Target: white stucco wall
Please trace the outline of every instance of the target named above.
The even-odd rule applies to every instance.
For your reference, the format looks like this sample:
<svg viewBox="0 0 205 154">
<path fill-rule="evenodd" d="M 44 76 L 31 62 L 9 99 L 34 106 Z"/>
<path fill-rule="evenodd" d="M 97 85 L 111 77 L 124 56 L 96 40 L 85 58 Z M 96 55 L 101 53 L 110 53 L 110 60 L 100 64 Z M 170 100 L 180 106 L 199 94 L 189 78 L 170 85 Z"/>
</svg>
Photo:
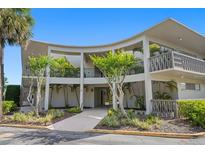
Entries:
<svg viewBox="0 0 205 154">
<path fill-rule="evenodd" d="M 62 88 L 58 90 L 58 93 L 56 89 L 53 90 L 53 91 L 52 102 L 51 100 L 51 96 L 49 99 L 51 103 L 52 107 L 65 107 L 65 105 L 64 92 Z M 89 86 L 87 91 L 85 87 L 84 90 L 84 107 L 94 107 L 94 91 L 90 90 L 93 88 Z M 67 93 L 68 98 L 67 105 L 70 106 L 77 106 L 78 104 L 77 97 L 76 99 L 76 94 L 74 90 L 70 90 L 72 89 L 69 86 Z M 80 99 L 79 96 L 79 87 L 75 90 L 77 90 L 77 94 L 79 100 Z M 51 95 L 51 89 L 50 91 L 50 97 Z"/>
<path fill-rule="evenodd" d="M 152 76 L 152 80 L 163 81 L 168 81 L 173 80 L 177 82 L 178 90 L 178 99 L 205 99 L 205 82 L 204 80 L 200 80 L 196 78 L 195 78 L 194 74 L 192 78 L 189 76 L 185 76 L 182 78 L 179 74 L 178 78 L 177 76 L 173 76 L 169 74 L 167 75 L 160 75 L 160 73 L 157 73 L 157 75 L 154 75 Z M 180 83 L 199 83 L 200 85 L 200 90 L 183 90 L 181 86 L 180 87 Z"/>
<path fill-rule="evenodd" d="M 205 85 L 204 83 L 200 83 L 200 90 L 183 90 L 179 85 L 178 91 L 179 95 L 179 99 L 205 99 Z"/>
<path fill-rule="evenodd" d="M 145 96 L 145 84 L 142 80 L 142 82 L 137 82 L 131 83 L 129 90 L 127 88 L 125 91 L 124 103 L 124 107 L 131 108 L 135 108 L 135 104 L 136 98 L 131 96 L 135 95 L 140 96 Z"/>
</svg>

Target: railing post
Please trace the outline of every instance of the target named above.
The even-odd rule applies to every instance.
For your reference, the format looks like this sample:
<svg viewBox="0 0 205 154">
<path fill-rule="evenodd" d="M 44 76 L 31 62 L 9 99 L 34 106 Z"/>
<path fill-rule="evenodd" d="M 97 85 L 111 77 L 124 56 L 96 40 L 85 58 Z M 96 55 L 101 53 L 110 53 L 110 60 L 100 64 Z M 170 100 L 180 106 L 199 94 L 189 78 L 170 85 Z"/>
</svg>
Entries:
<svg viewBox="0 0 205 154">
<path fill-rule="evenodd" d="M 172 63 L 172 68 L 176 68 L 175 67 L 174 54 L 174 51 L 171 51 Z"/>
<path fill-rule="evenodd" d="M 176 100 L 175 103 L 175 118 L 179 118 L 179 114 L 178 111 L 179 113 L 178 109 L 178 105 Z"/>
</svg>

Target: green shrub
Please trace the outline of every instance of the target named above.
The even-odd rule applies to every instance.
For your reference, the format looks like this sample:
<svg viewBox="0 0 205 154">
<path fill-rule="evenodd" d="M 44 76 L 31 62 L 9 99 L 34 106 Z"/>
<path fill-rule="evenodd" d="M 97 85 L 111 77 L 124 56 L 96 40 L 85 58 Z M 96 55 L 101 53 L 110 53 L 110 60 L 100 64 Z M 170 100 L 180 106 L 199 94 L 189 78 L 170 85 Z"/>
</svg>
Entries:
<svg viewBox="0 0 205 154">
<path fill-rule="evenodd" d="M 29 112 L 25 114 L 25 113 L 18 112 L 14 113 L 14 114 L 11 118 L 12 121 L 19 123 L 30 124 L 28 123 L 43 124 L 45 125 L 50 122 L 54 119 L 60 116 L 60 112 L 59 111 L 55 112 L 57 111 L 51 111 L 50 114 L 45 115 L 47 116 L 40 117 L 36 117 L 34 112 Z M 61 115 L 62 117 L 62 112 Z"/>
<path fill-rule="evenodd" d="M 7 88 L 5 96 L 5 100 L 10 100 L 14 101 L 17 106 L 19 106 L 20 94 L 20 85 L 8 85 Z"/>
<path fill-rule="evenodd" d="M 134 110 L 131 109 L 127 111 L 127 117 L 130 119 L 136 118 L 136 114 L 135 114 Z"/>
<path fill-rule="evenodd" d="M 114 128 L 122 126 L 131 126 L 136 127 L 141 130 L 148 130 L 150 129 L 152 125 L 160 126 L 161 121 L 160 120 L 159 118 L 151 115 L 149 115 L 144 119 L 141 120 L 138 118 L 137 117 L 134 111 L 135 110 L 128 110 L 127 112 L 127 116 L 124 116 L 122 112 L 119 110 L 108 109 L 107 115 L 100 123 L 101 126 L 105 126 Z"/>
<path fill-rule="evenodd" d="M 15 101 L 3 101 L 3 114 L 6 114 L 10 112 L 15 111 L 16 107 L 17 107 L 15 103 L 13 102 Z"/>
<path fill-rule="evenodd" d="M 140 121 L 138 118 L 134 118 L 136 119 L 132 119 L 130 122 L 130 125 L 137 127 L 142 130 L 149 130 L 151 126 L 148 122 L 144 121 Z"/>
<path fill-rule="evenodd" d="M 102 120 L 100 124 L 103 126 L 114 127 L 119 127 L 120 126 L 120 122 L 116 115 L 111 115 L 113 116 L 107 116 Z"/>
<path fill-rule="evenodd" d="M 112 116 L 117 114 L 117 111 L 112 108 L 107 110 L 107 114 L 108 116 Z"/>
<path fill-rule="evenodd" d="M 151 124 L 149 125 L 155 124 L 159 125 L 161 122 L 160 118 L 152 115 L 149 115 L 147 116 L 145 121 L 149 124 Z"/>
<path fill-rule="evenodd" d="M 185 117 L 189 119 L 192 123 L 194 125 L 200 126 L 204 128 L 205 128 L 205 100 L 178 100 L 177 102 L 179 106 L 179 113 L 180 115 Z"/>
<path fill-rule="evenodd" d="M 82 112 L 80 108 L 81 107 L 74 107 L 67 109 L 68 112 L 73 113 L 78 113 Z"/>
<path fill-rule="evenodd" d="M 29 120 L 26 114 L 19 112 L 18 112 L 14 113 L 14 115 L 12 116 L 12 120 L 16 122 L 25 123 Z"/>
<path fill-rule="evenodd" d="M 64 116 L 64 112 L 58 109 L 52 109 L 48 111 L 47 115 L 49 115 L 53 118 L 51 119 L 59 118 Z"/>
<path fill-rule="evenodd" d="M 146 122 L 140 121 L 138 124 L 138 128 L 142 130 L 149 130 L 151 126 L 150 124 Z"/>
<path fill-rule="evenodd" d="M 130 125 L 138 127 L 140 120 L 137 118 L 135 118 L 130 121 Z"/>
<path fill-rule="evenodd" d="M 53 119 L 52 115 L 46 115 L 45 117 L 41 117 L 36 120 L 36 122 L 41 123 L 45 125 L 48 123 L 50 123 Z"/>
</svg>

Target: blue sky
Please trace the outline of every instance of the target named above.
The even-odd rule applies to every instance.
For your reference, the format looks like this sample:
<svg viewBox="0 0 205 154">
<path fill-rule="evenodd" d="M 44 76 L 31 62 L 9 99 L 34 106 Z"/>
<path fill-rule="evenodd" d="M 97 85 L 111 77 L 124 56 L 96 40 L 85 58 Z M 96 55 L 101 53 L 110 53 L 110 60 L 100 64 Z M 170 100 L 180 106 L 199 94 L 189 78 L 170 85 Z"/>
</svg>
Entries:
<svg viewBox="0 0 205 154">
<path fill-rule="evenodd" d="M 104 44 L 114 42 L 123 39 L 127 38 L 144 30 L 165 19 L 170 17 L 175 19 L 204 35 L 205 33 L 205 9 L 32 9 L 32 14 L 35 20 L 35 25 L 33 29 L 34 36 L 33 37 L 34 40 L 39 40 L 49 42 L 71 45 L 91 45 Z M 5 76 L 8 77 L 9 84 L 21 84 L 21 54 L 20 47 L 5 47 Z"/>
</svg>

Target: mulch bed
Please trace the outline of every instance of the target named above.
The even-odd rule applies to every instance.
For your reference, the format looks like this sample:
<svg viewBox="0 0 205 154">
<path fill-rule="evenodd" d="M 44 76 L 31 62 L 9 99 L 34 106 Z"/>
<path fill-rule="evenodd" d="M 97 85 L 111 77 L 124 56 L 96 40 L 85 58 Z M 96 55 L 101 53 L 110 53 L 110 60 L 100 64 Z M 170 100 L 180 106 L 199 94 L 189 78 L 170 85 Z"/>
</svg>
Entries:
<svg viewBox="0 0 205 154">
<path fill-rule="evenodd" d="M 189 120 L 185 119 L 162 119 L 162 121 L 159 127 L 157 127 L 154 125 L 148 130 L 140 130 L 139 128 L 131 126 L 124 126 L 113 128 L 110 127 L 97 125 L 95 128 L 96 129 L 100 129 L 117 130 L 121 130 L 138 131 L 143 131 L 156 132 L 173 133 L 194 133 L 205 132 L 205 129 L 202 128 L 197 126 L 192 126 Z"/>
<path fill-rule="evenodd" d="M 0 124 L 17 124 L 24 125 L 39 126 L 48 126 L 57 122 L 73 116 L 77 114 L 75 113 L 73 113 L 65 112 L 63 117 L 54 119 L 54 121 L 53 119 L 51 123 L 42 124 L 44 123 L 21 123 L 6 119 L 4 118 L 11 116 L 13 115 L 4 115 L 2 121 L 1 119 Z"/>
</svg>

